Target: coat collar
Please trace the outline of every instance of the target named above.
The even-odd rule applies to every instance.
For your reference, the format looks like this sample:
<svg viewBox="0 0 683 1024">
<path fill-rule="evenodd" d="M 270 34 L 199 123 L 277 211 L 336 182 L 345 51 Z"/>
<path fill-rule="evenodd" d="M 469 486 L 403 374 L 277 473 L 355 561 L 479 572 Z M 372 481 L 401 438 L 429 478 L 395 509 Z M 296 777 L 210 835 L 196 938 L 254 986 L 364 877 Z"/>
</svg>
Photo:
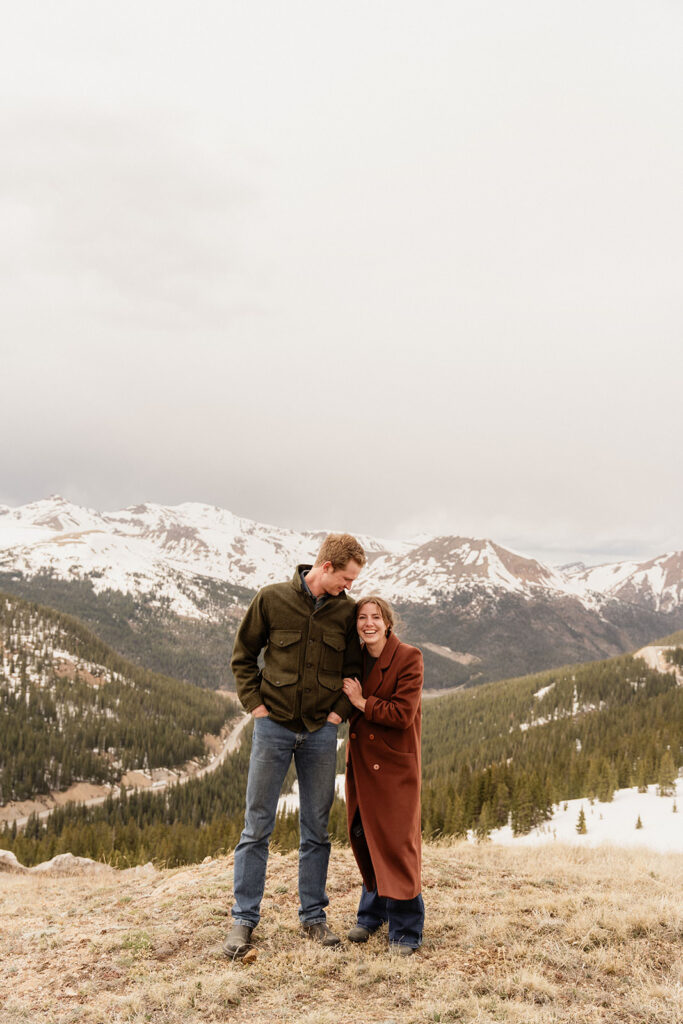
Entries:
<svg viewBox="0 0 683 1024">
<path fill-rule="evenodd" d="M 383 672 L 388 668 L 392 661 L 400 642 L 392 631 L 387 639 L 387 641 L 380 655 L 374 665 L 366 681 L 365 686 L 367 692 L 366 696 L 374 694 L 381 684 Z"/>
<path fill-rule="evenodd" d="M 301 572 L 304 570 L 308 570 L 312 568 L 312 565 L 308 564 L 298 564 L 292 578 L 291 583 L 296 590 L 303 593 L 303 588 L 301 578 Z"/>
<path fill-rule="evenodd" d="M 325 608 L 334 601 L 346 600 L 350 600 L 346 591 L 342 591 L 339 595 L 323 595 L 324 599 L 318 604 L 319 599 L 313 598 L 308 591 L 304 588 L 301 577 L 302 571 L 313 569 L 312 565 L 306 563 L 297 565 L 290 584 L 297 592 L 314 600 L 316 612 Z"/>
</svg>

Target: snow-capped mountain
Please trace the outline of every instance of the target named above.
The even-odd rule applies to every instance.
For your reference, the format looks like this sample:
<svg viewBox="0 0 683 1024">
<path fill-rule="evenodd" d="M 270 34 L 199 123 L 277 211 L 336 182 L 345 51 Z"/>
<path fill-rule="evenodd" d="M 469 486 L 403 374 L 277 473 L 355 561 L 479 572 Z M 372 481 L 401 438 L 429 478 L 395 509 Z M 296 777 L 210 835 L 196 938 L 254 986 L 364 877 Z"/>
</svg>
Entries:
<svg viewBox="0 0 683 1024">
<path fill-rule="evenodd" d="M 613 598 L 650 608 L 657 611 L 670 612 L 683 605 L 683 551 L 676 551 L 639 563 L 629 561 L 592 567 L 582 566 L 570 569 L 566 575 L 586 591 L 596 591 Z"/>
<path fill-rule="evenodd" d="M 147 503 L 112 512 L 99 513 L 55 496 L 17 508 L 0 507 L 0 570 L 28 577 L 47 572 L 62 580 L 89 579 L 96 593 L 109 589 L 166 599 L 177 614 L 198 618 L 206 614 L 199 597 L 203 581 L 219 581 L 254 591 L 267 583 L 289 578 L 295 563 L 313 560 L 324 533 L 298 531 L 257 523 L 216 507 L 191 502 L 171 507 Z M 401 542 L 364 536 L 360 539 L 369 555 L 369 564 L 361 578 L 359 591 L 377 590 L 398 603 L 434 604 L 462 592 L 577 599 L 584 608 L 595 610 L 606 599 L 616 599 L 667 613 L 683 605 L 683 551 L 641 563 L 628 562 L 592 568 L 572 566 L 563 571 L 511 551 L 490 540 L 459 537 L 437 537 Z"/>
<path fill-rule="evenodd" d="M 390 600 L 433 603 L 437 599 L 451 598 L 459 591 L 485 590 L 490 592 L 498 590 L 528 596 L 540 592 L 557 595 L 581 596 L 585 603 L 594 603 L 595 599 L 586 586 L 577 587 L 572 581 L 553 568 L 504 548 L 490 540 L 448 536 L 432 538 L 402 553 L 386 553 L 375 559 L 363 577 L 363 589 L 377 589 Z"/>
<path fill-rule="evenodd" d="M 305 533 L 257 523 L 237 516 L 226 510 L 197 503 L 187 503 L 172 507 L 146 503 L 110 513 L 81 508 L 57 496 L 14 509 L 0 506 L 0 571 L 21 573 L 25 578 L 46 572 L 64 580 L 89 579 L 96 593 L 111 589 L 135 595 L 150 594 L 169 601 L 176 614 L 192 617 L 205 616 L 197 590 L 203 580 L 224 582 L 253 591 L 270 582 L 290 578 L 295 563 L 313 561 L 325 532 Z M 388 551 L 398 554 L 408 549 L 409 544 L 361 537 L 369 558 Z"/>
<path fill-rule="evenodd" d="M 325 532 L 304 532 L 254 522 L 217 507 L 192 502 L 170 507 L 150 503 L 103 513 L 54 497 L 17 508 L 0 507 L 0 589 L 65 611 L 82 619 L 116 649 L 150 668 L 207 686 L 231 686 L 229 664 L 234 634 L 251 594 L 266 583 L 289 579 L 296 563 L 313 561 Z M 436 688 L 508 677 L 564 664 L 607 657 L 638 647 L 683 628 L 683 552 L 641 564 L 627 563 L 594 569 L 576 565 L 559 570 L 485 539 L 445 536 L 396 541 L 361 536 L 369 560 L 352 594 L 379 592 L 399 606 L 402 636 L 424 648 L 427 686 Z"/>
</svg>

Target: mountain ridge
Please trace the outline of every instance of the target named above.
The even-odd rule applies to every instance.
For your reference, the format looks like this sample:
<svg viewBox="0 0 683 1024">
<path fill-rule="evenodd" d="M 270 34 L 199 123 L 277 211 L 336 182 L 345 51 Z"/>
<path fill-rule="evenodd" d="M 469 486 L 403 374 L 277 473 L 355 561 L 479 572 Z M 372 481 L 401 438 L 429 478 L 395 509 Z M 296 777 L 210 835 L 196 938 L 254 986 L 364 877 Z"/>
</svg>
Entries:
<svg viewBox="0 0 683 1024">
<path fill-rule="evenodd" d="M 81 576 L 90 575 L 97 590 L 108 586 L 133 593 L 159 591 L 179 614 L 201 617 L 206 614 L 178 584 L 178 577 L 216 579 L 253 590 L 289 576 L 295 562 L 314 559 L 323 531 L 299 531 L 249 520 L 217 506 L 188 502 L 172 506 L 143 503 L 112 512 L 101 512 L 76 505 L 57 495 L 16 508 L 0 505 L 0 568 L 32 574 L 47 570 L 67 579 L 78 565 Z M 632 560 L 588 567 L 580 563 L 556 568 L 486 538 L 441 535 L 398 541 L 358 535 L 370 557 L 362 587 L 377 587 L 395 601 L 418 600 L 430 602 L 476 585 L 532 596 L 536 591 L 578 599 L 587 608 L 595 609 L 602 602 L 614 598 L 668 612 L 683 606 L 683 551 L 668 552 L 641 562 Z"/>
<path fill-rule="evenodd" d="M 251 521 L 216 506 L 187 502 L 173 507 L 147 503 L 104 514 L 54 497 L 16 508 L 0 507 L 0 588 L 78 615 L 117 649 L 148 667 L 209 687 L 232 686 L 229 664 L 233 635 L 249 601 L 259 586 L 291 578 L 295 564 L 314 560 L 324 532 L 292 530 Z M 560 570 L 485 538 L 454 536 L 415 537 L 404 542 L 360 535 L 369 560 L 351 595 L 377 591 L 394 603 L 403 621 L 401 636 L 425 649 L 426 686 L 434 688 L 480 682 L 625 652 L 683 627 L 683 583 L 677 581 L 678 566 L 683 581 L 683 557 L 674 552 L 643 563 L 616 563 L 611 571 L 574 565 Z M 449 650 L 464 656 L 460 660 L 449 657 Z"/>
</svg>

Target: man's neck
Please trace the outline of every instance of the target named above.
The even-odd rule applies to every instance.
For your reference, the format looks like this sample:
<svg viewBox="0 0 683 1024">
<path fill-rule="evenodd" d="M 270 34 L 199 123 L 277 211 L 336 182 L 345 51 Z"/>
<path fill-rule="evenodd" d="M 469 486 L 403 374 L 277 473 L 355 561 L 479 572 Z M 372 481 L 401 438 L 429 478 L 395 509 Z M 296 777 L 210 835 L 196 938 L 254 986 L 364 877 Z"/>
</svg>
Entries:
<svg viewBox="0 0 683 1024">
<path fill-rule="evenodd" d="M 306 583 L 312 595 L 316 598 L 323 596 L 326 593 L 322 585 L 322 579 L 323 571 L 321 566 L 313 566 L 307 573 L 305 576 Z"/>
</svg>

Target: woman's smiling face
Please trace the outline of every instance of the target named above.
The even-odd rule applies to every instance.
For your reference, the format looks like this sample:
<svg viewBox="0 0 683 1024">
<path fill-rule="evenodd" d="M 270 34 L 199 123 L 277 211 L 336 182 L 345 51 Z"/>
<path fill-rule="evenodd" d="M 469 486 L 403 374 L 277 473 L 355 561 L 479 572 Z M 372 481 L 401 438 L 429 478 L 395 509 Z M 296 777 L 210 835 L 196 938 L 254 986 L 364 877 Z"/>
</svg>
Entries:
<svg viewBox="0 0 683 1024">
<path fill-rule="evenodd" d="M 371 644 L 386 635 L 387 626 L 383 619 L 380 608 L 373 602 L 368 602 L 362 606 L 358 614 L 357 621 L 357 628 L 361 641 L 367 644 Z"/>
</svg>

